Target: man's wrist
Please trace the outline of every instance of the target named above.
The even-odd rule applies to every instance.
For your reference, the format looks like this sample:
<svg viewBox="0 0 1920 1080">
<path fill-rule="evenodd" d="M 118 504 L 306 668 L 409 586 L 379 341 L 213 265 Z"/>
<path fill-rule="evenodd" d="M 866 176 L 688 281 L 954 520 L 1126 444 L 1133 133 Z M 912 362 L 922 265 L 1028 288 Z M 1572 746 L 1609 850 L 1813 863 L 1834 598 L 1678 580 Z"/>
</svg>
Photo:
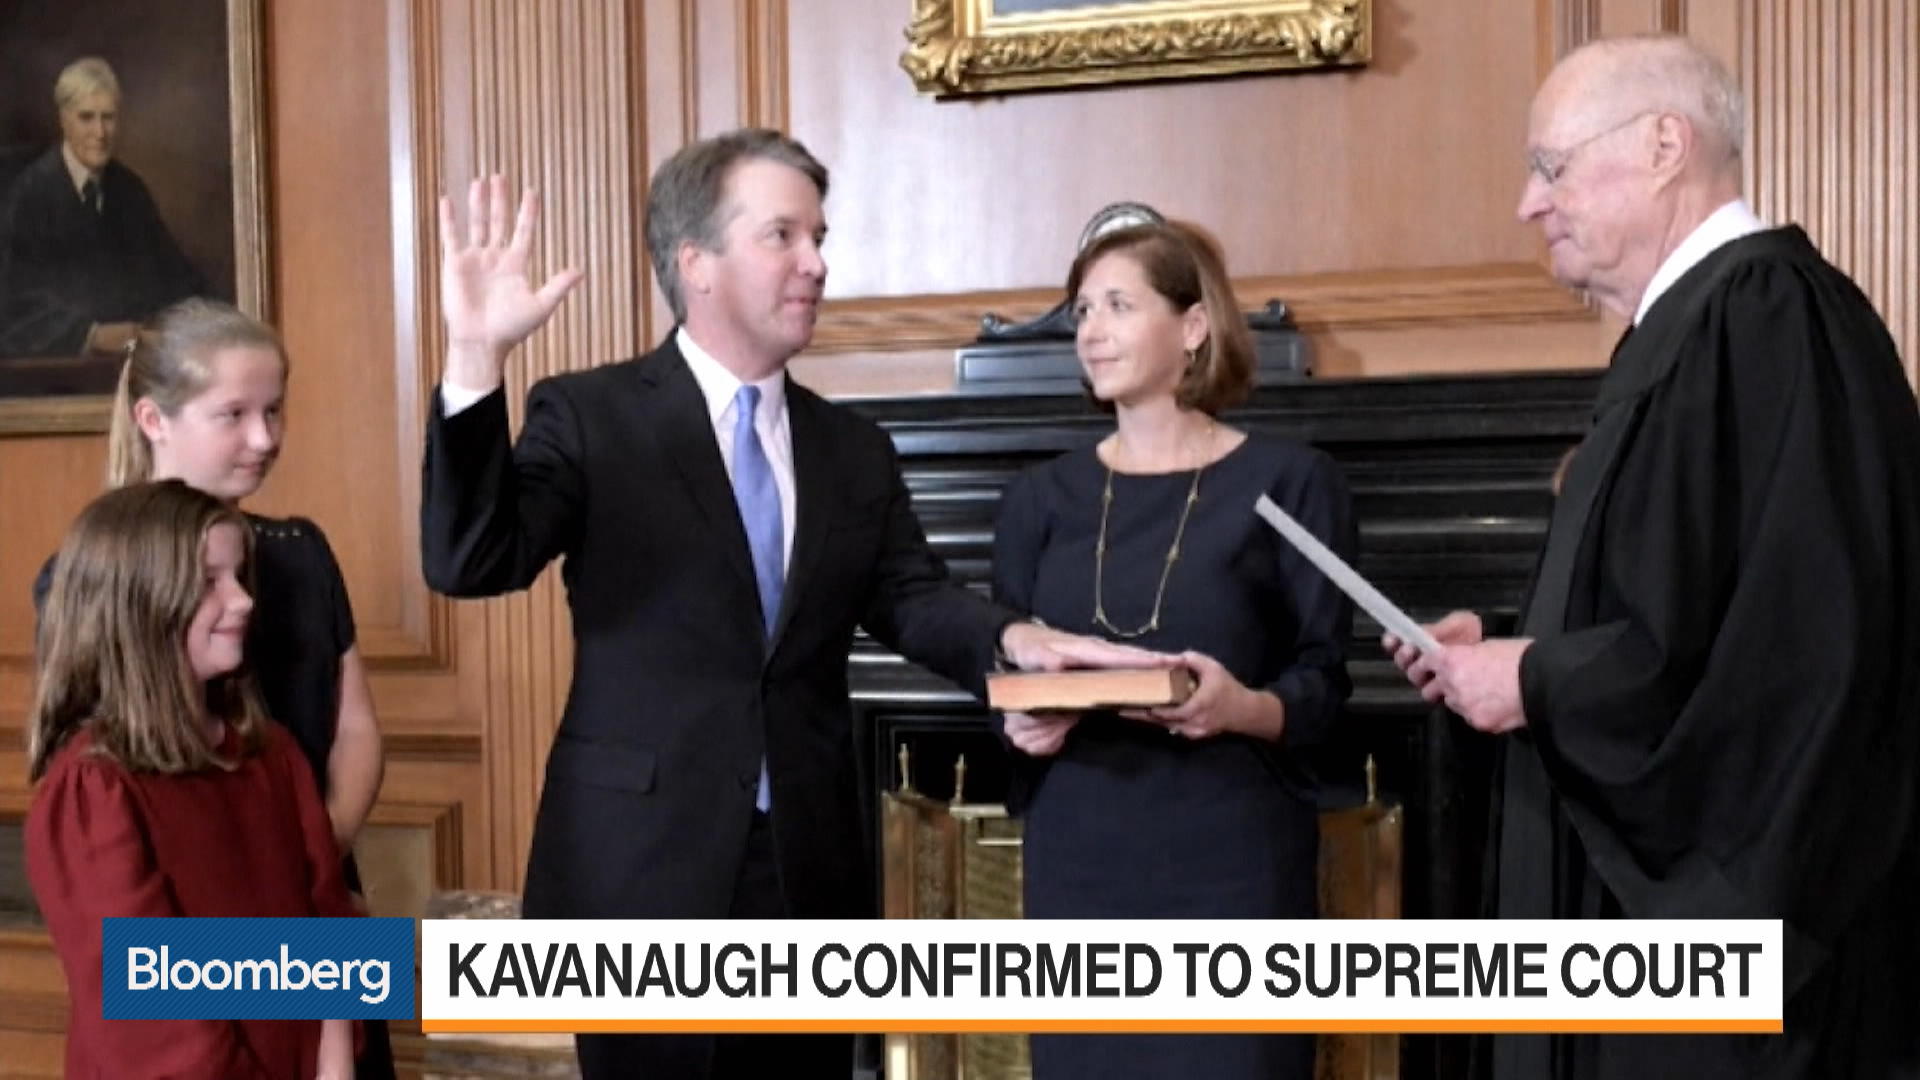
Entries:
<svg viewBox="0 0 1920 1080">
<path fill-rule="evenodd" d="M 474 342 L 455 342 L 449 344 L 443 374 L 443 383 L 463 391 L 484 396 L 501 385 L 504 380 L 505 352 L 486 344 Z"/>
</svg>

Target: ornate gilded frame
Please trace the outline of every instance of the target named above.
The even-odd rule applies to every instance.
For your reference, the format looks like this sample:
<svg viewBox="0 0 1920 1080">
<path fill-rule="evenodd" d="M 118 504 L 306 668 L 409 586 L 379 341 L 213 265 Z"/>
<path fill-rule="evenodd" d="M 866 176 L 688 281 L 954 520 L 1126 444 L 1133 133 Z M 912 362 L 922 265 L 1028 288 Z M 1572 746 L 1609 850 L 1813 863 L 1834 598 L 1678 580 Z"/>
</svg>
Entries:
<svg viewBox="0 0 1920 1080">
<path fill-rule="evenodd" d="M 270 294 L 268 244 L 267 158 L 264 67 L 264 0 L 225 0 L 227 78 L 234 243 L 234 294 L 237 305 L 250 314 L 266 319 Z M 110 417 L 111 395 L 0 396 L 0 436 L 105 432 Z"/>
<path fill-rule="evenodd" d="M 1055 87 L 1364 64 L 1371 56 L 1371 0 L 1146 0 L 1075 6 L 1068 2 L 1042 10 L 1016 13 L 997 10 L 995 0 L 915 0 L 900 64 L 920 90 L 943 98 Z"/>
</svg>

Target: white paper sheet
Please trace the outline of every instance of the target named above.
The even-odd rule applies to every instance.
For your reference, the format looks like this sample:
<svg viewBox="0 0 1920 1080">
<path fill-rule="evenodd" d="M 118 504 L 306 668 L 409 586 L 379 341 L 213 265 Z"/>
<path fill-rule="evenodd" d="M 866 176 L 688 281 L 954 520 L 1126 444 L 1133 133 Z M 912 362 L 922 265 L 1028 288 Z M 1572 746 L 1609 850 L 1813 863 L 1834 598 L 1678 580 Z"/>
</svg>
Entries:
<svg viewBox="0 0 1920 1080">
<path fill-rule="evenodd" d="M 1357 604 L 1375 618 L 1385 630 L 1403 641 L 1412 643 L 1423 653 L 1434 653 L 1440 646 L 1424 628 L 1388 599 L 1267 496 L 1262 493 L 1255 505 L 1256 512 L 1291 543 Z"/>
</svg>

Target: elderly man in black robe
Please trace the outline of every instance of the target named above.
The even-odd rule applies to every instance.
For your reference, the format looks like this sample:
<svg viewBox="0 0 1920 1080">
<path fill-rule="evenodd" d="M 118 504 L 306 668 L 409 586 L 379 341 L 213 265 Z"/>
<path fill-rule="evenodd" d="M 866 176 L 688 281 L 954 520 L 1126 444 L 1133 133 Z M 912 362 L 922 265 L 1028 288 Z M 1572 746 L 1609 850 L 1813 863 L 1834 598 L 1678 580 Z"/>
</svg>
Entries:
<svg viewBox="0 0 1920 1080">
<path fill-rule="evenodd" d="M 172 302 L 206 292 L 206 282 L 176 244 L 143 180 L 113 157 L 121 96 L 118 81 L 106 61 L 89 57 L 66 66 L 55 84 L 63 140 L 20 172 L 0 205 L 0 356 L 74 356 L 84 352 L 113 353 L 122 349 L 141 321 Z"/>
<path fill-rule="evenodd" d="M 1631 322 L 1602 383 L 1590 431 L 1570 461 L 1517 638 L 1484 638 L 1479 618 L 1458 611 L 1432 628 L 1443 647 L 1425 658 L 1392 637 L 1385 643 L 1429 701 L 1442 701 L 1475 729 L 1501 735 L 1488 908 L 1500 917 L 1761 918 L 1784 922 L 1784 1035 L 1520 1035 L 1492 1040 L 1490 1067 L 1499 1080 L 1683 1077 L 1900 1077 L 1920 1075 L 1920 906 L 1915 833 L 1920 784 L 1920 414 L 1889 334 L 1867 298 L 1794 227 L 1766 228 L 1739 195 L 1743 115 L 1737 84 L 1714 58 L 1682 38 L 1644 37 L 1596 42 L 1564 58 L 1541 87 L 1529 117 L 1530 174 L 1518 210 L 1545 233 L 1555 276 Z"/>
</svg>

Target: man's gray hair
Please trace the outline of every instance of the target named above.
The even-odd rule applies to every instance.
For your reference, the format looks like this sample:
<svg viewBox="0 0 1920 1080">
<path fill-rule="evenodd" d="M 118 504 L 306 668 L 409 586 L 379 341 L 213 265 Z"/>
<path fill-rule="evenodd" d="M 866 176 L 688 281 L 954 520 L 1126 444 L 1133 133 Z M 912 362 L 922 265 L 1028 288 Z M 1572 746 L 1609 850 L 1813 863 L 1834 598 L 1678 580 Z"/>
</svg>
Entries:
<svg viewBox="0 0 1920 1080">
<path fill-rule="evenodd" d="M 811 179 L 823 201 L 828 192 L 828 170 L 802 144 L 771 128 L 740 129 L 684 146 L 659 168 L 650 184 L 645 213 L 645 236 L 649 257 L 663 293 L 676 320 L 685 322 L 686 306 L 677 261 L 679 249 L 688 242 L 710 252 L 723 249 L 725 224 L 734 211 L 725 204 L 726 182 L 734 167 L 749 160 L 766 159 L 788 165 Z"/>
<path fill-rule="evenodd" d="M 1741 156 L 1746 134 L 1745 101 L 1738 80 L 1716 56 L 1689 38 L 1668 34 L 1642 34 L 1600 40 L 1586 47 L 1601 52 L 1609 62 L 1610 92 L 1640 103 L 1643 108 L 1675 112 L 1687 117 L 1701 137 L 1732 160 Z"/>
<path fill-rule="evenodd" d="M 120 97 L 120 87 L 112 68 L 104 59 L 97 57 L 85 57 L 68 64 L 59 75 L 54 86 L 54 98 L 57 107 L 64 110 L 81 98 L 95 92 L 106 92 L 117 101 Z"/>
</svg>

